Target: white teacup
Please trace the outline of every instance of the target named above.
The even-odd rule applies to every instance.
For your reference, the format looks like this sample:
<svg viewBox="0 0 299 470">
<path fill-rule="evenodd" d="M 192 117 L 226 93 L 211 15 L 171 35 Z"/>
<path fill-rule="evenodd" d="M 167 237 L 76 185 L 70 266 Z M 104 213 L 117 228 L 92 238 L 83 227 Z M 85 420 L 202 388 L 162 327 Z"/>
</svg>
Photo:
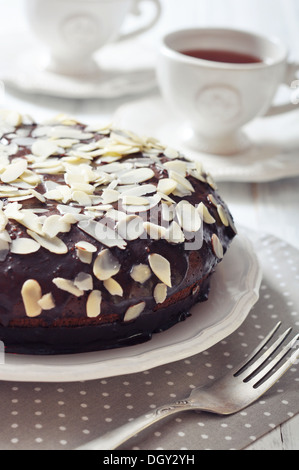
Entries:
<svg viewBox="0 0 299 470">
<path fill-rule="evenodd" d="M 99 71 L 93 57 L 94 53 L 110 42 L 124 40 L 138 35 L 148 30 L 154 26 L 160 17 L 161 9 L 160 0 L 146 0 L 152 2 L 155 6 L 155 13 L 146 24 L 129 33 L 122 34 L 120 30 L 128 13 L 141 15 L 140 5 L 144 0 L 25 0 L 25 5 L 28 22 L 33 32 L 49 49 L 49 62 L 46 68 L 56 73 L 71 75 L 89 75 Z"/>
<path fill-rule="evenodd" d="M 249 32 L 219 28 L 200 28 L 173 32 L 164 37 L 160 53 L 158 67 L 158 79 L 162 93 L 169 105 L 180 113 L 192 130 L 191 144 L 201 151 L 216 154 L 230 155 L 244 151 L 250 144 L 241 128 L 255 118 L 267 114 L 276 114 L 296 109 L 292 103 L 276 106 L 272 105 L 275 96 L 280 84 L 287 83 L 290 87 L 299 65 L 288 63 L 288 50 L 278 39 L 267 38 Z M 228 58 L 216 57 L 216 51 L 232 52 L 242 55 L 245 61 L 244 54 L 254 56 L 259 62 L 253 62 L 253 58 L 246 58 L 250 63 L 236 63 L 241 57 Z M 202 51 L 209 52 L 209 60 L 195 57 L 195 49 L 202 58 Z M 186 55 L 186 51 L 192 51 L 192 56 Z"/>
</svg>

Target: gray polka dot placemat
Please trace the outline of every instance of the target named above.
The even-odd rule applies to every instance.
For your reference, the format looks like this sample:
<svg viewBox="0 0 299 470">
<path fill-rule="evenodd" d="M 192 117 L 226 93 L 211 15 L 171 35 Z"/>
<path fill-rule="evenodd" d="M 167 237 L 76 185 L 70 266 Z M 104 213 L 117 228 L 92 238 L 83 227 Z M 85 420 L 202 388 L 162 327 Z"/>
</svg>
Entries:
<svg viewBox="0 0 299 470">
<path fill-rule="evenodd" d="M 254 241 L 264 273 L 259 300 L 241 327 L 229 337 L 209 350 L 187 359 L 140 373 L 92 381 L 72 383 L 34 383 L 0 382 L 0 415 L 1 419 L 0 434 L 0 446 L 1 450 L 74 449 L 110 430 L 156 407 L 184 397 L 194 387 L 210 382 L 225 371 L 230 371 L 261 339 L 280 319 L 285 327 L 293 326 L 295 331 L 299 331 L 299 253 L 296 249 L 273 237 L 265 236 Z M 129 441 L 122 449 L 159 450 L 210 450 L 244 449 L 254 441 L 289 419 L 299 412 L 298 386 L 299 382 L 299 366 L 294 364 L 287 374 L 258 402 L 236 415 L 224 417 L 204 413 L 186 412 L 170 417 Z"/>
</svg>

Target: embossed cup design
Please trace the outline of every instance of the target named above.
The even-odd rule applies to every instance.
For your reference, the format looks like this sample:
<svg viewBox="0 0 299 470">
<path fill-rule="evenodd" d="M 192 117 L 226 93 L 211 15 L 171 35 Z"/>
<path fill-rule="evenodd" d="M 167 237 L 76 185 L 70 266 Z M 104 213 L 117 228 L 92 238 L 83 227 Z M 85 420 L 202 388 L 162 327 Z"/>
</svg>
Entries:
<svg viewBox="0 0 299 470">
<path fill-rule="evenodd" d="M 160 17 L 161 8 L 159 0 L 149 0 L 156 6 L 154 15 L 147 24 L 127 34 L 121 34 L 121 29 L 127 14 L 135 10 L 139 14 L 137 7 L 143 0 L 25 0 L 28 21 L 32 31 L 38 39 L 49 48 L 49 57 L 46 65 L 47 69 L 57 73 L 84 76 L 100 72 L 94 60 L 94 54 L 106 44 L 138 35 L 154 26 Z"/>
</svg>

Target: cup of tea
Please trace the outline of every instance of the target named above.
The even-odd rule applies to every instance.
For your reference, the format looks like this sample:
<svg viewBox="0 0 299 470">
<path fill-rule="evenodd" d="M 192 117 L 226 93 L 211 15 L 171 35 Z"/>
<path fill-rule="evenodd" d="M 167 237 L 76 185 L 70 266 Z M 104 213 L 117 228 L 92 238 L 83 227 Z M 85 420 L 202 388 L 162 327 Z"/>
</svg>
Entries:
<svg viewBox="0 0 299 470">
<path fill-rule="evenodd" d="M 250 143 L 242 128 L 256 117 L 268 114 L 278 114 L 295 109 L 292 103 L 274 106 L 273 102 L 280 84 L 286 83 L 290 85 L 299 69 L 299 64 L 288 63 L 288 50 L 278 39 L 265 37 L 249 32 L 224 28 L 199 28 L 173 32 L 163 37 L 158 63 L 157 74 L 162 94 L 169 105 L 181 115 L 191 131 L 188 137 L 190 145 L 201 151 L 214 154 L 230 155 L 242 152 L 249 147 Z"/>
<path fill-rule="evenodd" d="M 38 39 L 49 48 L 49 58 L 46 68 L 56 73 L 79 76 L 84 76 L 97 73 L 98 69 L 93 57 L 94 53 L 110 42 L 128 39 L 141 34 L 153 27 L 157 22 L 160 16 L 161 10 L 160 0 L 25 0 L 25 9 L 27 18 L 32 31 Z M 154 13 L 147 23 L 141 22 L 142 26 L 138 27 L 133 31 L 123 34 L 121 29 L 125 19 L 129 13 L 142 16 L 141 4 L 144 2 L 151 2 L 154 6 Z"/>
</svg>

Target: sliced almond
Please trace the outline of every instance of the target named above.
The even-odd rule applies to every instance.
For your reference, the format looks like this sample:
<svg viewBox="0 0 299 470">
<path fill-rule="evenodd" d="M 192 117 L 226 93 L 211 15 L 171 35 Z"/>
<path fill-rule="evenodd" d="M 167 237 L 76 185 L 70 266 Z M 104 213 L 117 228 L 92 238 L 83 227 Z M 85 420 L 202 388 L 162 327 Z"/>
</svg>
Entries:
<svg viewBox="0 0 299 470">
<path fill-rule="evenodd" d="M 144 229 L 149 236 L 151 240 L 160 240 L 160 239 L 165 237 L 166 233 L 166 229 L 164 227 L 148 222 L 144 222 L 143 225 Z"/>
<path fill-rule="evenodd" d="M 77 249 L 91 253 L 93 253 L 97 251 L 97 248 L 92 244 L 88 242 L 84 241 L 80 241 L 76 243 L 75 246 Z"/>
<path fill-rule="evenodd" d="M 158 194 L 159 193 L 155 194 L 155 195 L 147 197 L 148 204 L 143 206 L 141 205 L 135 206 L 137 205 L 131 206 L 126 206 L 126 212 L 131 213 L 139 213 L 146 212 L 152 209 L 156 206 L 158 205 L 161 200 L 162 196 L 162 193 Z M 167 197 L 169 196 L 164 196 Z"/>
<path fill-rule="evenodd" d="M 12 241 L 10 249 L 11 253 L 18 254 L 22 254 L 24 255 L 33 253 L 37 252 L 40 248 L 41 245 L 37 242 L 36 241 L 31 239 L 32 238 L 18 238 Z"/>
<path fill-rule="evenodd" d="M 64 125 L 58 125 L 50 128 L 48 135 L 56 139 L 64 138 L 68 138 L 80 140 L 87 140 L 93 138 L 93 134 L 85 132 L 79 129 L 74 128 Z"/>
<path fill-rule="evenodd" d="M 164 238 L 170 243 L 179 244 L 184 242 L 185 241 L 185 237 L 183 232 L 182 231 L 180 226 L 174 221 L 165 232 Z"/>
<path fill-rule="evenodd" d="M 83 272 L 82 272 L 78 274 L 75 279 L 74 282 L 75 287 L 82 291 L 89 291 L 93 290 L 93 279 L 91 275 L 87 273 Z"/>
<path fill-rule="evenodd" d="M 168 158 L 173 159 L 175 159 L 179 157 L 179 152 L 177 150 L 170 147 L 166 147 L 164 151 L 164 155 Z"/>
<path fill-rule="evenodd" d="M 103 223 L 92 220 L 83 220 L 79 222 L 77 226 L 92 237 L 108 247 L 112 247 L 116 246 L 122 249 L 126 248 L 127 244 L 123 238 L 114 230 L 109 227 Z"/>
<path fill-rule="evenodd" d="M 124 322 L 128 322 L 137 319 L 144 310 L 146 305 L 145 302 L 140 302 L 139 304 L 129 307 L 125 314 L 124 318 Z"/>
<path fill-rule="evenodd" d="M 54 278 L 52 281 L 58 288 L 71 294 L 77 297 L 79 297 L 83 295 L 85 293 L 80 289 L 79 289 L 75 286 L 73 281 L 67 279 L 61 278 Z"/>
<path fill-rule="evenodd" d="M 162 203 L 161 205 L 162 211 L 162 219 L 166 222 L 170 222 L 174 219 L 175 213 L 175 207 L 174 205 L 170 205 L 166 203 Z"/>
<path fill-rule="evenodd" d="M 207 207 L 202 203 L 200 203 L 197 209 L 203 221 L 207 224 L 213 224 L 217 221 L 212 216 L 209 211 Z"/>
<path fill-rule="evenodd" d="M 30 279 L 23 284 L 21 292 L 22 297 L 27 317 L 33 318 L 40 315 L 42 311 L 42 307 L 38 303 L 42 297 L 42 292 L 41 288 L 39 284 L 36 280 Z"/>
<path fill-rule="evenodd" d="M 112 278 L 110 278 L 104 281 L 104 286 L 111 295 L 121 296 L 122 298 L 123 294 L 123 290 L 121 286 L 117 281 Z"/>
<path fill-rule="evenodd" d="M 122 191 L 122 194 L 126 196 L 135 196 L 140 197 L 151 194 L 156 192 L 157 189 L 155 185 L 151 184 L 145 184 L 143 185 L 136 186 L 134 185 L 133 187 L 126 190 Z M 105 169 L 106 171 L 106 166 Z"/>
<path fill-rule="evenodd" d="M 207 198 L 209 201 L 210 202 L 217 208 L 218 204 L 218 203 L 213 194 L 209 194 L 207 197 Z"/>
<path fill-rule="evenodd" d="M 11 163 L 3 173 L 2 172 L 1 178 L 2 182 L 7 183 L 13 182 L 14 181 L 22 175 L 27 168 L 27 161 L 24 159 L 18 159 L 15 163 Z"/>
<path fill-rule="evenodd" d="M 118 201 L 120 195 L 118 191 L 110 189 L 104 189 L 102 195 L 103 203 L 105 204 L 109 204 L 114 203 Z"/>
<path fill-rule="evenodd" d="M 93 290 L 89 295 L 87 300 L 86 307 L 86 312 L 88 317 L 91 318 L 95 318 L 99 316 L 101 312 L 102 293 L 98 290 Z"/>
<path fill-rule="evenodd" d="M 7 217 L 1 209 L 0 211 L 0 231 L 1 233 L 4 229 L 5 231 L 6 224 L 7 226 L 8 218 Z"/>
<path fill-rule="evenodd" d="M 144 206 L 148 205 L 148 200 L 144 197 L 135 196 L 131 195 L 122 195 L 121 198 L 122 203 L 124 206 L 127 205 Z"/>
<path fill-rule="evenodd" d="M 44 248 L 49 251 L 56 254 L 64 254 L 68 252 L 68 249 L 64 242 L 57 237 L 51 238 L 45 236 L 41 236 L 34 232 L 30 230 L 27 230 L 27 233 L 38 243 Z"/>
<path fill-rule="evenodd" d="M 55 302 L 52 293 L 48 293 L 48 294 L 43 295 L 41 299 L 38 301 L 38 305 L 43 309 L 41 310 L 50 310 L 54 308 L 55 308 Z"/>
<path fill-rule="evenodd" d="M 6 111 L 6 109 L 4 112 L 5 122 L 9 125 L 13 127 L 19 127 L 22 123 L 22 115 L 18 112 L 13 110 L 9 111 L 11 110 Z"/>
<path fill-rule="evenodd" d="M 186 176 L 187 172 L 187 162 L 181 161 L 183 160 L 176 160 L 178 159 L 167 162 L 162 165 L 168 170 L 172 170 L 178 173 L 184 177 Z"/>
<path fill-rule="evenodd" d="M 154 171 L 149 168 L 142 168 L 138 169 L 134 169 L 127 172 L 120 176 L 119 177 L 119 183 L 123 185 L 124 184 L 138 184 L 146 181 L 149 180 L 154 177 Z"/>
<path fill-rule="evenodd" d="M 133 215 L 129 216 L 126 216 L 126 218 L 119 221 L 116 226 L 116 229 L 120 236 L 124 239 L 128 241 L 136 240 L 138 238 L 144 233 L 143 219 L 138 216 Z"/>
<path fill-rule="evenodd" d="M 92 204 L 92 201 L 90 195 L 83 191 L 79 190 L 76 190 L 72 192 L 72 200 L 76 202 L 80 205 L 83 206 L 87 206 Z"/>
<path fill-rule="evenodd" d="M 217 207 L 218 214 L 224 226 L 228 227 L 229 225 L 229 221 L 225 211 L 222 205 L 218 204 Z"/>
<path fill-rule="evenodd" d="M 109 249 L 105 249 L 100 252 L 95 261 L 93 267 L 93 273 L 99 280 L 104 281 L 116 275 L 119 271 L 121 267 L 118 261 L 112 254 Z"/>
<path fill-rule="evenodd" d="M 175 181 L 184 188 L 192 193 L 195 191 L 192 185 L 187 178 L 186 178 L 179 173 L 175 171 L 171 170 L 168 171 L 169 175 L 169 178 Z"/>
<path fill-rule="evenodd" d="M 161 304 L 166 300 L 167 296 L 167 287 L 164 283 L 161 283 L 157 284 L 154 290 L 153 296 L 157 304 Z"/>
<path fill-rule="evenodd" d="M 171 268 L 170 264 L 168 260 L 162 256 L 158 254 L 153 254 L 149 255 L 149 263 L 152 270 L 157 277 L 165 284 L 169 287 L 172 287 L 171 276 Z"/>
<path fill-rule="evenodd" d="M 60 224 L 61 216 L 57 215 L 51 215 L 45 219 L 42 229 L 45 235 L 51 238 L 55 237 L 61 230 L 60 228 Z"/>
<path fill-rule="evenodd" d="M 177 183 L 178 184 L 175 180 L 168 178 L 164 178 L 166 179 L 161 179 L 158 184 L 157 191 L 167 195 L 171 194 L 177 187 Z"/>
<path fill-rule="evenodd" d="M 200 230 L 202 223 L 201 217 L 195 207 L 187 201 L 183 200 L 178 203 L 176 207 L 176 212 L 179 223 L 182 229 L 187 232 L 196 232 Z"/>
<path fill-rule="evenodd" d="M 212 246 L 214 253 L 218 259 L 223 259 L 224 255 L 223 247 L 217 235 L 213 233 L 212 238 Z"/>
<path fill-rule="evenodd" d="M 148 266 L 144 264 L 141 264 L 133 266 L 130 276 L 131 274 L 132 279 L 136 282 L 143 284 L 151 277 L 152 273 L 149 267 L 150 266 Z"/>
<path fill-rule="evenodd" d="M 90 252 L 85 251 L 78 249 L 77 248 L 76 253 L 80 261 L 85 264 L 91 264 L 92 262 L 92 253 Z"/>
<path fill-rule="evenodd" d="M 47 158 L 57 153 L 58 149 L 58 144 L 53 141 L 46 139 L 37 139 L 33 144 L 31 148 L 32 154 L 38 157 L 45 158 Z"/>
</svg>

